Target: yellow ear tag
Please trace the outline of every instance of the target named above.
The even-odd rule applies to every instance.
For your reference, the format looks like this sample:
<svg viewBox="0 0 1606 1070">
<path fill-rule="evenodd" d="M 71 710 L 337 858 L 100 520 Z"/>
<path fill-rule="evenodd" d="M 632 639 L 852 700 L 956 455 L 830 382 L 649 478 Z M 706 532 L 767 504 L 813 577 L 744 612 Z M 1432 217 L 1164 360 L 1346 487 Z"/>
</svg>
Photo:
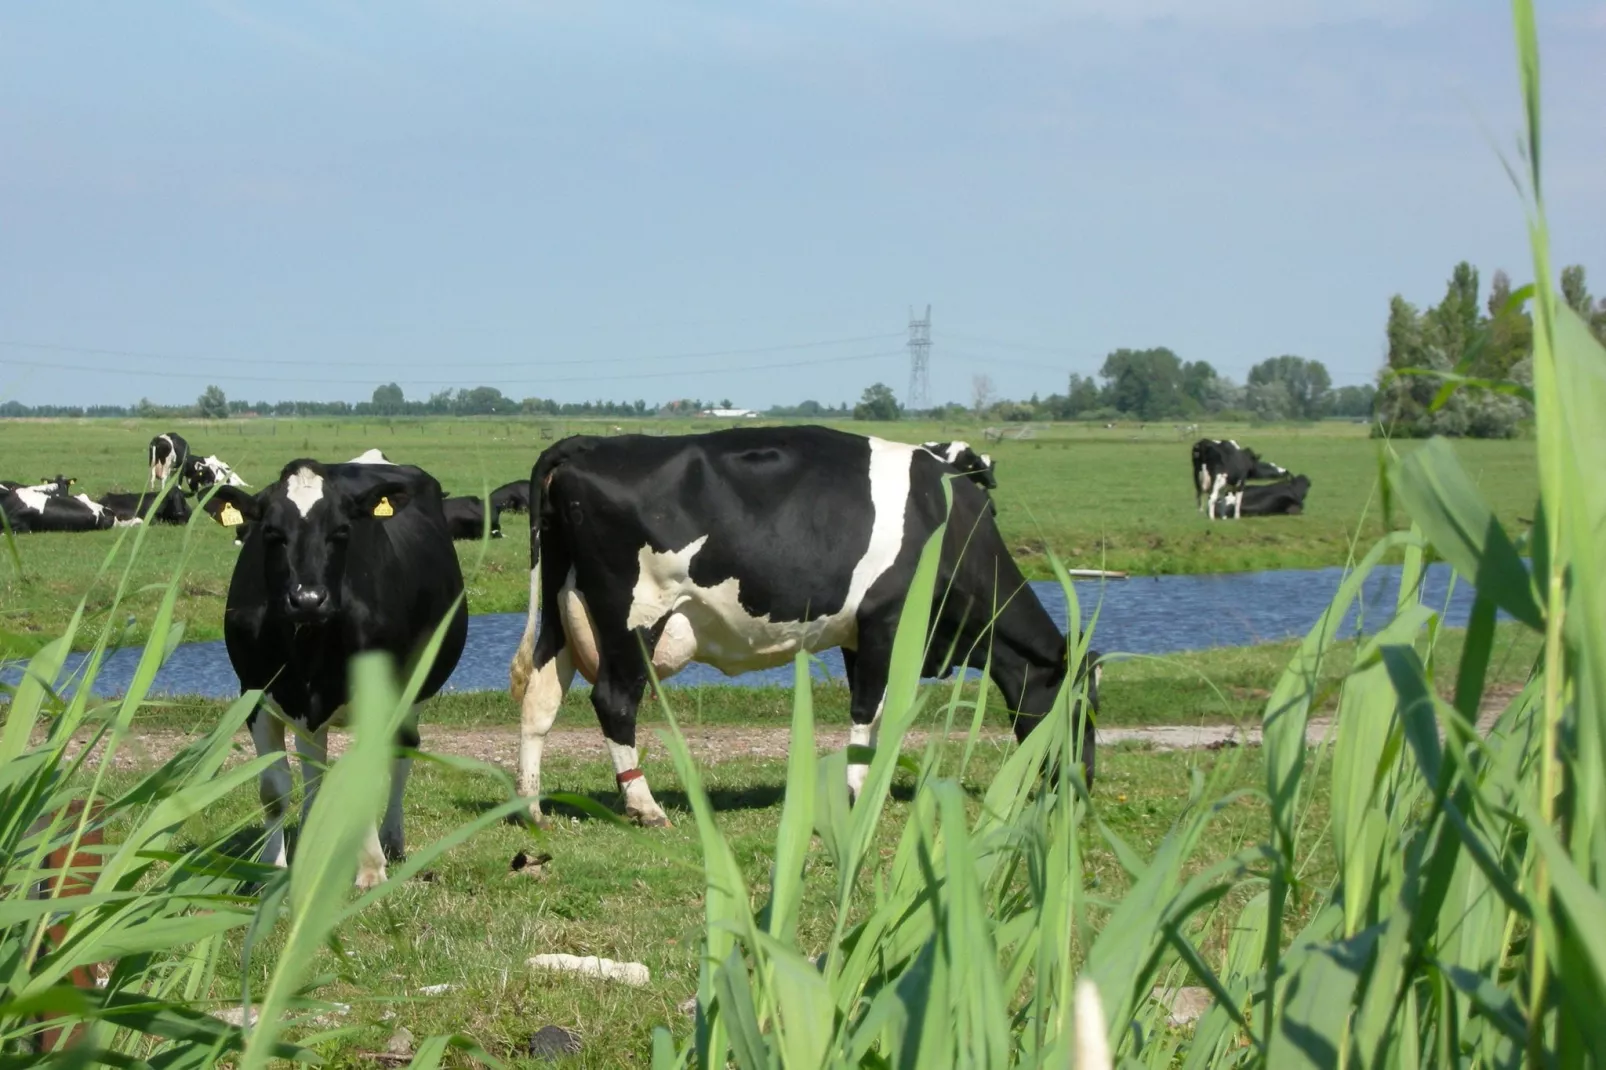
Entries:
<svg viewBox="0 0 1606 1070">
<path fill-rule="evenodd" d="M 386 517 L 393 516 L 395 511 L 393 506 L 389 502 L 388 497 L 383 497 L 375 507 L 372 515 L 378 517 Z"/>
<path fill-rule="evenodd" d="M 241 525 L 244 519 L 242 513 L 232 504 L 225 504 L 219 514 L 219 523 L 226 527 L 233 527 Z"/>
</svg>

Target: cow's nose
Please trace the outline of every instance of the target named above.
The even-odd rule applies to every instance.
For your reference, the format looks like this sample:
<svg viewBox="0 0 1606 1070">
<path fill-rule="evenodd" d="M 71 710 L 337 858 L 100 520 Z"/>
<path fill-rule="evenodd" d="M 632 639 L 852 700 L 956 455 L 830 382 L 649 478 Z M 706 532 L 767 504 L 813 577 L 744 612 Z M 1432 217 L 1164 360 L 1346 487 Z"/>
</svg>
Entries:
<svg viewBox="0 0 1606 1070">
<path fill-rule="evenodd" d="M 290 600 L 293 607 L 301 611 L 314 611 L 322 607 L 328 599 L 328 589 L 321 586 L 304 586 L 298 585 L 291 590 Z"/>
</svg>

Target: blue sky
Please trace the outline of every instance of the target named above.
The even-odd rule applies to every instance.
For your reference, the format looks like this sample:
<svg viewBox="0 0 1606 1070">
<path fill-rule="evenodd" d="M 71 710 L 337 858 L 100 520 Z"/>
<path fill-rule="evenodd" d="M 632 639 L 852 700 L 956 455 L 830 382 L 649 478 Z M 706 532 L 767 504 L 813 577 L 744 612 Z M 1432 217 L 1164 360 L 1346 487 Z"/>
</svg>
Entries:
<svg viewBox="0 0 1606 1070">
<path fill-rule="evenodd" d="M 1509 7 L 1494 0 L 797 0 L 788 4 L 455 2 L 99 4 L 56 1 L 6 7 L 0 27 L 0 397 L 42 402 L 190 401 L 210 382 L 234 397 L 361 400 L 390 379 L 415 398 L 449 386 L 496 385 L 513 397 L 730 399 L 739 405 L 853 400 L 876 379 L 905 392 L 907 309 L 933 306 L 932 398 L 969 402 L 973 375 L 987 374 L 1004 397 L 1063 390 L 1068 372 L 1094 373 L 1112 347 L 1165 345 L 1241 379 L 1252 362 L 1285 352 L 1323 359 L 1339 384 L 1369 381 L 1379 361 L 1388 296 L 1435 302 L 1455 261 L 1529 275 L 1523 208 L 1495 153 L 1513 154 L 1519 118 Z M 1541 3 L 1548 197 L 1559 264 L 1583 262 L 1606 294 L 1606 1 Z"/>
</svg>

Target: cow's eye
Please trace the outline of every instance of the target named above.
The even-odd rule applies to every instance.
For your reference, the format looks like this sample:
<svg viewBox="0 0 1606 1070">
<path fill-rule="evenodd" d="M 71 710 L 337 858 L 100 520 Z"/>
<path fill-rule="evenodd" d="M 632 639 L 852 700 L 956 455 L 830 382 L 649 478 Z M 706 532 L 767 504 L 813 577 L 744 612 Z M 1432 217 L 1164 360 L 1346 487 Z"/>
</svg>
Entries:
<svg viewBox="0 0 1606 1070">
<path fill-rule="evenodd" d="M 342 525 L 330 531 L 327 537 L 328 541 L 335 544 L 343 544 L 348 541 L 350 533 L 350 529 L 349 525 Z"/>
</svg>

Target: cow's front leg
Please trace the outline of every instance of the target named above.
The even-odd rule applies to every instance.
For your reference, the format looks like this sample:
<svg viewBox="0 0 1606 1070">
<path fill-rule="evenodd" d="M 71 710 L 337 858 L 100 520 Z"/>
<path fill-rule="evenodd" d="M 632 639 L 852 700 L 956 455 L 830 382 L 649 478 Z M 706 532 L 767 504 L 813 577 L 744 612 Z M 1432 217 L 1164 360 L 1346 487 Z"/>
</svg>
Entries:
<svg viewBox="0 0 1606 1070">
<path fill-rule="evenodd" d="M 282 867 L 286 865 L 284 823 L 292 788 L 292 775 L 285 751 L 284 726 L 271 712 L 259 706 L 250 716 L 249 727 L 258 757 L 276 752 L 277 758 L 259 775 L 259 796 L 264 809 L 266 837 L 260 857 L 262 864 Z"/>
<path fill-rule="evenodd" d="M 843 649 L 844 663 L 850 686 L 850 715 L 849 748 L 865 748 L 874 753 L 878 741 L 879 723 L 882 716 L 890 666 L 891 644 L 896 625 L 860 622 L 859 649 L 853 652 Z M 868 760 L 857 760 L 849 753 L 846 778 L 850 804 L 856 804 L 868 774 Z"/>
<path fill-rule="evenodd" d="M 626 816 L 638 824 L 647 827 L 671 827 L 670 821 L 651 793 L 646 777 L 640 768 L 635 736 L 638 706 L 645 688 L 645 674 L 639 671 L 624 679 L 607 668 L 610 660 L 614 666 L 630 663 L 623 658 L 605 659 L 591 696 L 609 749 Z M 635 660 L 639 665 L 640 657 L 638 653 Z"/>
</svg>

